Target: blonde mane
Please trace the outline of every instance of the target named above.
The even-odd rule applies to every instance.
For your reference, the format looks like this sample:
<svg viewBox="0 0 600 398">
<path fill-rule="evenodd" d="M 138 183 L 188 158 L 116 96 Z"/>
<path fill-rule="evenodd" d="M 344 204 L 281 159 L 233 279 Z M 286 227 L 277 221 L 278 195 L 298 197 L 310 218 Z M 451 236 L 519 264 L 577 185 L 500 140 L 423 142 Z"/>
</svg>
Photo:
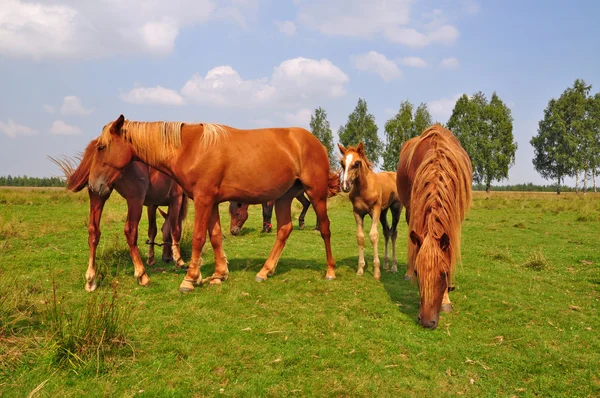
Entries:
<svg viewBox="0 0 600 398">
<path fill-rule="evenodd" d="M 427 264 L 428 270 L 417 270 L 418 274 L 426 275 L 433 285 L 433 278 L 439 278 L 439 273 L 433 272 L 435 267 L 448 273 L 450 278 L 453 274 L 456 262 L 460 262 L 461 224 L 471 203 L 472 166 L 467 154 L 453 135 L 441 126 L 435 125 L 425 131 L 407 155 L 409 166 L 420 143 L 430 139 L 430 146 L 415 173 L 411 191 L 410 216 L 409 231 L 415 231 L 423 240 L 423 244 L 417 256 L 424 261 L 418 261 L 420 265 Z M 450 265 L 443 260 L 438 240 L 445 234 L 449 237 Z M 424 293 L 432 295 L 432 290 L 423 286 Z"/>
<path fill-rule="evenodd" d="M 121 134 L 124 140 L 131 143 L 137 156 L 144 160 L 151 166 L 155 166 L 165 159 L 173 155 L 174 151 L 181 146 L 181 132 L 185 122 L 142 122 L 125 120 L 121 130 Z M 224 125 L 208 123 L 202 123 L 203 128 L 203 132 L 199 140 L 200 149 L 204 149 L 211 146 L 218 144 L 222 137 L 226 135 L 227 131 Z M 111 133 L 112 121 L 104 127 L 99 139 L 99 144 L 105 145 L 109 146 L 113 138 Z"/>
</svg>

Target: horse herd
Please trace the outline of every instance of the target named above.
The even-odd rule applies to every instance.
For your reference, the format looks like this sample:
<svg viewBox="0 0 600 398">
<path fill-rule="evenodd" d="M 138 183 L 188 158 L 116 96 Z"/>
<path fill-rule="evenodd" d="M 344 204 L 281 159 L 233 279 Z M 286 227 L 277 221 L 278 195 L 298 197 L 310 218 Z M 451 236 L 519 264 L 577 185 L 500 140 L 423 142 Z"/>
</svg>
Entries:
<svg viewBox="0 0 600 398">
<path fill-rule="evenodd" d="M 154 264 L 154 240 L 157 233 L 156 212 L 158 206 L 168 206 L 163 227 L 163 261 L 173 259 L 178 267 L 184 266 L 179 247 L 182 224 L 187 212 L 188 198 L 192 198 L 195 212 L 191 256 L 186 275 L 180 285 L 180 291 L 189 292 L 202 282 L 219 283 L 228 278 L 227 260 L 222 245 L 222 234 L 218 204 L 230 200 L 231 234 L 237 234 L 246 219 L 248 204 L 263 204 L 263 232 L 271 231 L 271 211 L 275 209 L 277 238 L 269 256 L 256 276 L 256 281 L 264 281 L 273 274 L 292 228 L 291 205 L 295 197 L 304 205 L 299 221 L 302 229 L 306 212 L 311 203 L 316 213 L 318 229 L 324 242 L 327 268 L 325 279 L 335 279 L 335 264 L 330 245 L 330 223 L 327 212 L 327 199 L 342 190 L 349 193 L 357 226 L 357 240 L 359 248 L 358 276 L 365 270 L 363 218 L 369 213 L 373 220 L 369 238 L 373 246 L 374 277 L 380 279 L 377 219 L 381 222 L 385 240 L 384 270 L 390 268 L 388 250 L 390 240 L 392 244 L 392 272 L 397 271 L 395 247 L 399 217 L 404 205 L 408 227 L 408 264 L 405 279 L 417 278 L 421 298 L 419 322 L 423 327 L 436 328 L 441 310 L 448 311 L 452 309 L 448 294 L 455 265 L 460 257 L 460 240 L 461 224 L 471 203 L 472 166 L 468 156 L 452 133 L 439 125 L 432 126 L 402 145 L 397 172 L 375 173 L 361 142 L 355 147 L 338 145 L 341 156 L 339 172 L 331 171 L 326 149 L 314 135 L 302 128 L 276 128 L 241 130 L 218 124 L 190 124 L 178 122 L 140 122 L 126 120 L 123 115 L 106 125 L 98 138 L 90 142 L 77 165 L 69 158 L 51 159 L 65 171 L 68 190 L 79 191 L 87 186 L 90 199 L 89 244 L 90 252 L 85 289 L 92 292 L 97 286 L 95 254 L 100 235 L 99 224 L 104 204 L 114 188 L 127 200 L 128 210 L 125 233 L 139 284 L 144 286 L 150 283 L 137 247 L 138 226 L 144 204 L 149 212 L 148 266 Z M 203 279 L 200 271 L 202 250 L 208 236 L 214 252 L 215 270 L 212 276 Z M 391 226 L 386 219 L 388 209 L 392 215 Z"/>
</svg>

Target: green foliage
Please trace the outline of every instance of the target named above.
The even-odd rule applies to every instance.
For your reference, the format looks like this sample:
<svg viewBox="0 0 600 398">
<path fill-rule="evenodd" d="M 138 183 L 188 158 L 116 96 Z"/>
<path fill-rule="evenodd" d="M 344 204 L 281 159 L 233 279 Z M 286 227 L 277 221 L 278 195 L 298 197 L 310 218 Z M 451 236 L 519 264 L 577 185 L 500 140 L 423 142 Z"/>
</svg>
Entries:
<svg viewBox="0 0 600 398">
<path fill-rule="evenodd" d="M 389 171 L 396 171 L 401 147 L 408 140 L 421 134 L 430 124 L 432 119 L 426 104 L 421 103 L 414 113 L 413 119 L 413 105 L 408 101 L 403 101 L 397 114 L 386 122 L 385 127 L 386 142 L 383 154 L 383 169 Z"/>
<path fill-rule="evenodd" d="M 510 110 L 494 92 L 489 103 L 483 92 L 477 92 L 470 98 L 466 95 L 461 96 L 456 103 L 447 125 L 450 130 L 455 134 L 469 155 L 473 166 L 474 179 L 477 183 L 482 182 L 489 188 L 493 181 L 499 181 L 508 177 L 508 170 L 514 163 L 517 146 L 513 134 L 513 120 Z"/>
<path fill-rule="evenodd" d="M 379 159 L 383 149 L 383 145 L 379 138 L 377 133 L 378 129 L 373 115 L 368 112 L 367 104 L 364 99 L 359 98 L 358 103 L 353 112 L 349 115 L 347 123 L 339 128 L 338 133 L 341 144 L 345 146 L 351 145 L 355 146 L 362 141 L 365 147 L 365 151 L 368 159 L 376 165 L 379 165 Z"/>
<path fill-rule="evenodd" d="M 6 176 L 0 176 L 0 186 L 14 186 L 41 187 L 65 187 L 66 185 L 64 180 L 58 177 L 45 177 L 41 178 L 37 177 L 29 177 L 25 175 L 21 176 L 14 176 L 16 177 L 10 175 Z"/>
<path fill-rule="evenodd" d="M 532 138 L 530 142 L 534 149 L 533 165 L 543 178 L 556 180 L 559 184 L 563 181 L 565 176 L 573 176 L 581 170 L 589 167 L 590 159 L 595 159 L 598 155 L 594 149 L 597 141 L 593 133 L 593 121 L 588 115 L 595 114 L 595 102 L 588 99 L 588 94 L 591 87 L 586 85 L 584 81 L 577 79 L 572 87 L 566 89 L 558 99 L 551 99 L 544 112 L 544 118 L 538 123 L 538 134 Z M 592 165 L 597 161 L 591 160 Z"/>
<path fill-rule="evenodd" d="M 489 188 L 490 191 L 507 192 L 556 192 L 557 188 L 556 185 L 539 185 L 531 183 L 521 183 L 523 184 L 503 185 L 491 185 Z M 477 183 L 471 188 L 475 191 L 483 191 L 488 190 L 487 184 Z M 573 187 L 563 185 L 559 188 L 563 192 L 575 192 Z"/>
<path fill-rule="evenodd" d="M 327 113 L 322 107 L 318 107 L 315 111 L 314 115 L 311 115 L 310 130 L 321 142 L 326 147 L 331 169 L 334 170 L 337 168 L 337 158 L 334 154 L 334 149 L 332 132 L 330 128 L 330 124 L 327 118 Z"/>
</svg>

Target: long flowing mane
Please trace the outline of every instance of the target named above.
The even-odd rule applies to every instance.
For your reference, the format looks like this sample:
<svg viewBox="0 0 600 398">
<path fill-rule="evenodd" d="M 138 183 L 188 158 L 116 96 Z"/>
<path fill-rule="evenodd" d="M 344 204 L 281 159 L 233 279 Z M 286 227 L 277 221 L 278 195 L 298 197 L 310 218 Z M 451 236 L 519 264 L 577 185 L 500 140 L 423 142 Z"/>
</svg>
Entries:
<svg viewBox="0 0 600 398">
<path fill-rule="evenodd" d="M 408 165 L 412 163 L 413 156 L 420 144 L 428 140 L 430 145 L 415 173 L 411 190 L 410 217 L 410 230 L 414 230 L 417 234 L 423 237 L 430 236 L 438 241 L 444 233 L 449 237 L 450 241 L 449 249 L 451 262 L 445 271 L 452 277 L 456 262 L 460 260 L 461 224 L 471 203 L 472 166 L 468 156 L 457 140 L 449 131 L 438 125 L 434 125 L 423 133 L 407 155 Z M 444 261 L 439 261 L 435 257 L 440 255 L 441 250 L 435 250 L 433 245 L 422 246 L 418 255 L 428 259 L 421 264 L 444 266 Z M 431 272 L 431 277 L 440 277 Z"/>
<path fill-rule="evenodd" d="M 78 192 L 87 186 L 90 171 L 97 145 L 97 139 L 93 139 L 88 145 L 82 155 L 78 155 L 74 158 L 63 156 L 60 158 L 49 157 L 49 159 L 57 165 L 64 173 L 66 180 L 66 188 L 71 191 Z M 76 168 L 77 161 L 79 161 L 79 164 Z"/>
<path fill-rule="evenodd" d="M 164 159 L 172 155 L 174 150 L 181 145 L 181 136 L 182 128 L 187 123 L 181 122 L 143 122 L 126 120 L 121 129 L 121 134 L 124 139 L 132 144 L 139 157 L 144 159 L 152 166 L 156 166 Z M 200 148 L 206 148 L 217 144 L 227 132 L 224 125 L 209 123 L 202 123 L 203 132 L 199 140 Z M 110 123 L 103 128 L 102 133 L 99 138 L 99 143 L 108 146 L 112 140 L 111 127 L 113 123 Z"/>
</svg>

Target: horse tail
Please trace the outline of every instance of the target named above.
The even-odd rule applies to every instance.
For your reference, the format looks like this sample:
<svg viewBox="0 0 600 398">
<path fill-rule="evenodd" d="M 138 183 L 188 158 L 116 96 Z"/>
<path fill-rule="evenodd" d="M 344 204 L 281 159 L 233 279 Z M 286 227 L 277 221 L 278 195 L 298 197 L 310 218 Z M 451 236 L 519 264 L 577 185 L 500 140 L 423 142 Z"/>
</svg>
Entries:
<svg viewBox="0 0 600 398">
<path fill-rule="evenodd" d="M 83 154 L 75 157 L 76 159 L 64 156 L 60 159 L 49 157 L 49 159 L 59 166 L 65 175 L 66 181 L 66 188 L 73 192 L 78 192 L 88 185 L 88 180 L 97 142 L 97 139 L 90 141 Z M 79 165 L 75 168 L 76 160 L 79 160 Z"/>
<path fill-rule="evenodd" d="M 340 192 L 340 174 L 338 170 L 338 172 L 334 172 L 330 171 L 329 173 L 328 180 L 328 192 L 327 190 L 328 197 L 332 197 L 336 195 Z"/>
</svg>

